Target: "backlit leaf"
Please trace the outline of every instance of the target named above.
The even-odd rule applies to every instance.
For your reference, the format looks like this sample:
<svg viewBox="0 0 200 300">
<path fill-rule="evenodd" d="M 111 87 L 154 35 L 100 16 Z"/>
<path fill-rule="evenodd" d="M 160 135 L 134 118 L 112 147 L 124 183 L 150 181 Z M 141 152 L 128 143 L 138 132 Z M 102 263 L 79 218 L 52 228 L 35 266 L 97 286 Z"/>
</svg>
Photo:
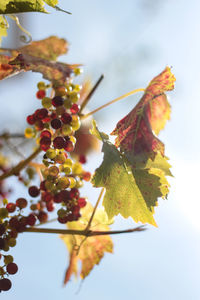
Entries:
<svg viewBox="0 0 200 300">
<path fill-rule="evenodd" d="M 40 0 L 1 0 L 0 3 L 0 14 L 14 14 L 24 12 L 46 12 L 44 8 L 44 1 Z"/>
<path fill-rule="evenodd" d="M 120 147 L 121 151 L 125 152 L 131 161 L 135 155 L 141 155 L 154 158 L 157 153 L 164 155 L 164 144 L 157 138 L 155 134 L 158 134 L 160 130 L 164 128 L 166 122 L 170 116 L 170 106 L 164 93 L 166 91 L 172 90 L 174 87 L 175 78 L 168 66 L 164 71 L 152 80 L 146 89 L 144 94 L 140 101 L 130 113 L 117 123 L 117 126 L 111 134 L 113 135 L 117 135 L 115 142 L 116 147 Z"/>
<path fill-rule="evenodd" d="M 8 36 L 7 35 L 7 28 L 5 20 L 2 15 L 1 17 L 0 15 L 0 45 L 1 43 L 2 37 Z"/>
<path fill-rule="evenodd" d="M 74 273 L 75 277 L 80 273 L 80 277 L 83 279 L 88 276 L 91 271 L 95 265 L 99 264 L 104 255 L 105 251 L 106 252 L 112 253 L 113 249 L 113 245 L 111 237 L 109 235 L 99 236 L 95 236 L 89 237 L 83 242 L 85 238 L 84 236 L 75 235 L 75 239 L 70 235 L 62 235 L 61 238 L 67 246 L 69 253 L 70 257 L 69 261 L 69 265 L 66 271 L 64 283 L 66 284 Z M 93 210 L 92 204 L 88 203 L 86 207 L 82 211 L 82 217 L 78 221 L 74 222 L 68 222 L 67 227 L 70 229 L 74 229 L 81 230 L 85 228 L 89 220 Z M 110 222 L 109 221 L 105 212 L 101 209 L 96 211 L 94 218 L 91 225 L 92 230 L 103 231 L 108 231 L 110 227 L 106 224 Z M 78 270 L 78 261 L 81 261 L 81 268 L 80 272 Z M 77 254 L 78 247 L 82 242 L 82 244 Z M 76 239 L 76 245 L 74 244 Z"/>
<path fill-rule="evenodd" d="M 64 63 L 56 62 L 55 61 L 59 55 L 61 55 L 67 52 L 67 43 L 64 39 L 60 39 L 54 36 L 48 38 L 40 41 L 34 42 L 27 46 L 22 47 L 11 51 L 11 56 L 0 55 L 0 63 L 3 62 L 0 66 L 0 79 L 3 79 L 9 76 L 14 75 L 20 72 L 25 71 L 30 71 L 42 73 L 44 78 L 57 84 L 63 84 L 70 75 L 75 67 L 78 65 L 69 65 Z"/>
<path fill-rule="evenodd" d="M 154 207 L 157 206 L 158 198 L 161 197 L 165 198 L 169 191 L 169 185 L 164 175 L 171 175 L 169 168 L 170 168 L 166 158 L 158 154 L 153 161 L 150 159 L 145 162 L 137 162 L 135 166 L 127 159 L 125 155 L 120 153 L 117 148 L 106 139 L 105 139 L 103 134 L 94 127 L 93 132 L 97 131 L 101 137 L 103 144 L 104 159 L 100 167 L 96 170 L 92 180 L 93 185 L 96 187 L 102 187 L 106 188 L 106 192 L 103 201 L 104 206 L 109 218 L 111 218 L 116 215 L 120 214 L 125 218 L 132 217 L 135 222 L 148 223 L 157 226 L 153 216 L 154 212 Z"/>
</svg>

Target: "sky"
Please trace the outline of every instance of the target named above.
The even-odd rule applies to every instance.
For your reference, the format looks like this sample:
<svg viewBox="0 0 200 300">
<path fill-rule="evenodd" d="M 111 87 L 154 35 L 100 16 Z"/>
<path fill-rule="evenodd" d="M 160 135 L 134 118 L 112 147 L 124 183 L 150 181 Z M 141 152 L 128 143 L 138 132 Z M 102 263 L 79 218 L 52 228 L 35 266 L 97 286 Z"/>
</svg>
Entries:
<svg viewBox="0 0 200 300">
<path fill-rule="evenodd" d="M 106 254 L 102 261 L 81 284 L 73 279 L 64 289 L 62 283 L 69 256 L 64 244 L 57 236 L 24 233 L 19 237 L 17 246 L 11 250 L 19 267 L 19 273 L 12 277 L 13 287 L 10 292 L 1 294 L 1 299 L 29 300 L 42 299 L 91 299 L 102 300 L 113 299 L 120 300 L 124 297 L 139 300 L 200 300 L 199 280 L 200 272 L 200 222 L 199 171 L 200 167 L 199 150 L 200 146 L 199 127 L 200 96 L 199 92 L 200 74 L 200 24 L 199 17 L 200 5 L 198 0 L 186 1 L 182 0 L 152 1 L 144 0 L 130 1 L 104 1 L 75 0 L 72 2 L 60 0 L 60 7 L 72 12 L 71 16 L 50 9 L 51 14 L 24 14 L 24 25 L 31 33 L 34 41 L 53 35 L 68 39 L 70 46 L 69 54 L 60 58 L 66 63 L 82 63 L 84 67 L 84 76 L 95 82 L 103 72 L 105 78 L 88 106 L 91 110 L 135 88 L 146 87 L 150 80 L 164 69 L 169 64 L 177 79 L 174 92 L 168 93 L 172 109 L 171 119 L 159 137 L 165 143 L 166 153 L 170 160 L 174 177 L 170 179 L 171 189 L 167 200 L 160 200 L 155 212 L 155 218 L 159 228 L 148 226 L 145 232 L 112 237 L 114 241 L 114 255 Z M 0 93 L 2 100 L 1 109 L 3 113 L 0 120 L 2 130 L 9 127 L 10 131 L 23 131 L 26 125 L 26 116 L 39 106 L 35 99 L 36 83 L 42 79 L 39 74 L 30 73 L 20 76 L 18 80 L 9 79 L 0 83 Z M 113 130 L 117 122 L 129 112 L 141 97 L 137 94 L 95 114 L 99 128 L 108 134 Z M 123 229 L 137 226 L 132 219 L 125 220 L 117 216 L 113 229 Z M 92 156 L 87 168 L 93 170 L 99 166 L 103 156 Z M 11 27 L 8 40 L 2 46 L 14 46 L 14 31 Z M 20 195 L 26 195 L 26 191 L 20 185 L 12 196 L 13 200 Z M 97 192 L 87 187 L 82 191 L 89 193 L 89 199 L 97 198 Z M 16 179 L 10 179 L 10 185 L 16 186 Z"/>
</svg>

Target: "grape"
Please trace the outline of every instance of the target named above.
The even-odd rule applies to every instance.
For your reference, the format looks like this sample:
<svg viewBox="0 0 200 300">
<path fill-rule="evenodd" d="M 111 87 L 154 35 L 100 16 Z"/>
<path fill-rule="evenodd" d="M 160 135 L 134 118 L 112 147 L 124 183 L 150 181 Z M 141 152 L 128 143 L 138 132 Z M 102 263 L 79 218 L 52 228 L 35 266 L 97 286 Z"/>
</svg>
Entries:
<svg viewBox="0 0 200 300">
<path fill-rule="evenodd" d="M 48 219 L 48 214 L 46 212 L 42 211 L 40 211 L 38 215 L 38 218 L 41 223 L 43 223 L 47 221 Z"/>
<path fill-rule="evenodd" d="M 0 249 L 4 249 L 5 245 L 5 240 L 2 238 L 0 238 Z"/>
<path fill-rule="evenodd" d="M 35 214 L 32 213 L 28 215 L 27 220 L 27 224 L 31 226 L 34 226 L 36 222 L 37 218 L 36 218 Z"/>
<path fill-rule="evenodd" d="M 72 152 L 74 149 L 74 144 L 69 140 L 67 141 L 66 141 L 64 149 L 68 152 Z"/>
<path fill-rule="evenodd" d="M 4 278 L 0 280 L 0 290 L 5 291 L 7 291 L 11 288 L 12 284 L 10 280 L 6 278 Z"/>
<path fill-rule="evenodd" d="M 51 122 L 51 127 L 54 129 L 59 129 L 60 128 L 62 124 L 60 120 L 58 119 L 53 119 Z"/>
<path fill-rule="evenodd" d="M 9 255 L 5 255 L 4 257 L 4 261 L 5 265 L 6 265 L 13 262 L 13 256 Z"/>
<path fill-rule="evenodd" d="M 39 90 L 45 90 L 46 86 L 44 82 L 43 81 L 39 81 L 41 82 L 38 82 L 37 87 Z"/>
<path fill-rule="evenodd" d="M 89 172 L 84 172 L 83 175 L 83 180 L 88 181 L 90 181 L 91 177 L 91 173 Z"/>
<path fill-rule="evenodd" d="M 7 209 L 2 207 L 1 209 L 0 207 L 0 219 L 3 219 L 7 217 L 8 215 L 8 210 Z"/>
<path fill-rule="evenodd" d="M 40 191 L 37 186 L 30 186 L 28 190 L 30 196 L 33 197 L 37 197 L 40 193 Z"/>
<path fill-rule="evenodd" d="M 0 236 L 1 236 L 6 232 L 6 228 L 4 224 L 0 224 Z"/>
<path fill-rule="evenodd" d="M 66 113 L 62 114 L 61 119 L 64 124 L 70 124 L 70 123 L 72 120 L 72 116 L 69 114 L 65 112 Z"/>
<path fill-rule="evenodd" d="M 10 263 L 6 266 L 7 273 L 8 271 L 9 274 L 13 274 L 12 275 L 17 273 L 18 269 L 18 268 L 17 264 L 16 264 L 12 262 Z"/>
<path fill-rule="evenodd" d="M 84 198 L 79 198 L 78 201 L 78 205 L 81 209 L 82 208 L 86 206 L 86 199 Z"/>
<path fill-rule="evenodd" d="M 46 97 L 45 96 L 42 100 L 42 105 L 43 107 L 48 109 L 49 108 L 52 106 L 52 103 L 50 98 Z"/>
<path fill-rule="evenodd" d="M 26 121 L 27 119 L 27 123 L 30 125 L 33 125 L 36 121 L 35 116 L 33 115 L 28 115 Z"/>
<path fill-rule="evenodd" d="M 41 120 L 37 120 L 35 123 L 35 129 L 38 131 L 40 131 L 44 129 L 44 125 L 42 121 Z"/>
<path fill-rule="evenodd" d="M 53 140 L 53 144 L 56 149 L 61 149 L 65 147 L 66 143 L 65 139 L 63 137 L 59 136 L 58 136 Z"/>
<path fill-rule="evenodd" d="M 64 100 L 63 99 L 61 96 L 55 96 L 52 100 L 52 105 L 56 107 L 63 105 Z"/>
<path fill-rule="evenodd" d="M 47 130 L 45 130 L 41 132 L 40 136 L 41 138 L 44 137 L 51 138 L 51 132 Z"/>
<path fill-rule="evenodd" d="M 16 201 L 16 206 L 17 206 L 21 209 L 25 208 L 27 205 L 27 200 L 24 198 L 18 198 Z"/>
<path fill-rule="evenodd" d="M 46 203 L 46 207 L 49 212 L 52 212 L 54 210 L 55 206 L 53 200 L 50 201 Z"/>
<path fill-rule="evenodd" d="M 76 198 L 74 199 L 78 199 L 80 195 L 80 193 L 78 189 L 76 188 L 72 188 L 69 194 L 71 199 Z"/>
<path fill-rule="evenodd" d="M 85 155 L 80 155 L 79 157 L 79 161 L 81 164 L 85 164 L 87 160 L 86 159 Z"/>
<path fill-rule="evenodd" d="M 78 106 L 75 102 L 71 107 L 70 110 L 72 114 L 77 114 L 80 109 L 79 104 Z"/>
<path fill-rule="evenodd" d="M 45 90 L 41 90 L 43 89 L 39 90 L 36 94 L 36 96 L 39 100 L 40 99 L 44 98 L 46 94 Z"/>
<path fill-rule="evenodd" d="M 48 113 L 48 110 L 45 108 L 41 108 L 43 109 L 39 109 L 36 114 L 37 118 L 40 119 L 45 119 L 43 118 L 47 117 Z"/>
<path fill-rule="evenodd" d="M 43 151 L 45 151 L 49 149 L 51 144 L 51 139 L 47 137 L 42 137 L 40 141 L 40 146 Z"/>
</svg>

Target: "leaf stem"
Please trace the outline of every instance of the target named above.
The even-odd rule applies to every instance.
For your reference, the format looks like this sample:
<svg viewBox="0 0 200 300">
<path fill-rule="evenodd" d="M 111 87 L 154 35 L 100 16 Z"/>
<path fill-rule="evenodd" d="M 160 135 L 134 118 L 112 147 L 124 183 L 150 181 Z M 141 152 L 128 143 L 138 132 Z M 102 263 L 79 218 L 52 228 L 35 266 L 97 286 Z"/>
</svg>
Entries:
<svg viewBox="0 0 200 300">
<path fill-rule="evenodd" d="M 92 236 L 108 235 L 121 234 L 125 233 L 138 232 L 146 230 L 146 229 L 143 224 L 142 226 L 137 226 L 139 227 L 124 230 L 120 230 L 102 231 L 97 231 L 87 230 L 89 231 L 82 230 L 64 229 L 58 229 L 42 228 L 30 227 L 32 228 L 28 228 L 23 232 L 42 233 L 52 233 L 56 234 L 73 235 L 80 235 L 89 237 Z"/>
<path fill-rule="evenodd" d="M 93 95 L 96 90 L 102 81 L 104 77 L 104 75 L 102 74 L 94 86 L 84 100 L 79 111 L 80 114 L 82 111 L 88 103 L 90 99 Z"/>
<path fill-rule="evenodd" d="M 38 147 L 31 155 L 24 160 L 20 161 L 16 166 L 12 168 L 7 172 L 6 172 L 0 176 L 0 181 L 5 179 L 6 178 L 14 175 L 18 175 L 20 171 L 32 161 L 41 151 L 40 147 Z"/>
<path fill-rule="evenodd" d="M 89 230 L 93 219 L 97 208 L 100 201 L 104 192 L 104 188 L 102 188 L 96 203 L 91 216 L 87 225 L 85 229 L 85 231 L 88 231 Z"/>
<path fill-rule="evenodd" d="M 85 119 L 90 116 L 104 108 L 116 102 L 125 98 L 134 94 L 138 92 L 145 91 L 145 89 L 141 88 L 137 89 L 136 89 L 129 92 L 105 104 L 90 112 L 89 113 L 79 117 L 83 120 L 84 119 Z"/>
</svg>

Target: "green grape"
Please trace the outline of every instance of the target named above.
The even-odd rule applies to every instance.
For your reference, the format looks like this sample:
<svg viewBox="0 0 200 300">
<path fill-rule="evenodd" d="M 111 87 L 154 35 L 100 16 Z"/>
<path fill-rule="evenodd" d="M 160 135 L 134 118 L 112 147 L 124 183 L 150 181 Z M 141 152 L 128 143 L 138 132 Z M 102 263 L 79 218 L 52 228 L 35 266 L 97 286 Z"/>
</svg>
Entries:
<svg viewBox="0 0 200 300">
<path fill-rule="evenodd" d="M 69 136 L 71 142 L 74 144 L 76 143 L 76 138 L 73 136 Z"/>
<path fill-rule="evenodd" d="M 70 125 L 66 124 L 62 126 L 62 134 L 67 136 L 71 134 L 73 131 L 72 127 Z"/>
<path fill-rule="evenodd" d="M 59 174 L 59 170 L 58 167 L 54 166 L 53 166 L 48 169 L 49 173 L 50 176 L 55 177 Z"/>
<path fill-rule="evenodd" d="M 8 241 L 8 246 L 13 247 L 16 245 L 16 239 L 14 238 L 10 238 Z"/>
<path fill-rule="evenodd" d="M 50 159 L 54 159 L 56 157 L 57 153 L 55 149 L 48 149 L 46 153 L 46 156 Z"/>
<path fill-rule="evenodd" d="M 63 165 L 62 171 L 67 175 L 71 174 L 72 170 L 73 169 L 68 166 Z"/>
<path fill-rule="evenodd" d="M 65 164 L 63 165 L 67 166 L 72 167 L 73 163 L 73 161 L 69 158 L 68 158 L 65 160 Z"/>
<path fill-rule="evenodd" d="M 8 210 L 5 208 L 0 208 L 0 219 L 3 219 L 8 217 Z"/>
<path fill-rule="evenodd" d="M 61 218 L 65 217 L 66 215 L 66 210 L 62 208 L 57 211 L 57 215 Z"/>
<path fill-rule="evenodd" d="M 5 265 L 6 265 L 13 262 L 14 258 L 13 260 L 13 256 L 9 255 L 5 255 L 4 257 L 4 261 Z"/>
<path fill-rule="evenodd" d="M 65 107 L 63 108 L 69 109 L 71 107 L 71 103 L 70 99 L 65 99 L 64 102 L 63 106 Z"/>
<path fill-rule="evenodd" d="M 72 167 L 72 173 L 78 175 L 82 174 L 83 171 L 82 164 L 78 162 L 75 162 Z"/>
<path fill-rule="evenodd" d="M 52 106 L 52 102 L 51 98 L 48 97 L 44 97 L 42 100 L 42 106 L 47 109 L 48 109 Z"/>
<path fill-rule="evenodd" d="M 78 101 L 80 97 L 80 95 L 74 92 L 70 94 L 70 99 L 72 103 L 74 103 L 78 102 Z"/>
<path fill-rule="evenodd" d="M 57 186 L 58 189 L 64 189 L 69 187 L 70 185 L 70 180 L 66 177 L 62 177 L 58 179 Z"/>
<path fill-rule="evenodd" d="M 55 160 L 54 161 L 59 164 L 64 164 L 66 159 L 65 155 L 63 154 L 58 154 L 55 158 Z"/>
<path fill-rule="evenodd" d="M 68 177 L 68 178 L 70 181 L 70 186 L 68 187 L 73 188 L 76 186 L 76 179 L 72 177 Z"/>
<path fill-rule="evenodd" d="M 44 82 L 43 81 L 39 81 L 41 82 L 38 82 L 37 87 L 39 90 L 45 90 L 46 88 L 46 86 Z"/>
<path fill-rule="evenodd" d="M 29 128 L 29 127 L 25 129 L 24 134 L 26 138 L 34 138 L 35 136 L 35 130 L 34 132 L 33 128 Z"/>
</svg>

